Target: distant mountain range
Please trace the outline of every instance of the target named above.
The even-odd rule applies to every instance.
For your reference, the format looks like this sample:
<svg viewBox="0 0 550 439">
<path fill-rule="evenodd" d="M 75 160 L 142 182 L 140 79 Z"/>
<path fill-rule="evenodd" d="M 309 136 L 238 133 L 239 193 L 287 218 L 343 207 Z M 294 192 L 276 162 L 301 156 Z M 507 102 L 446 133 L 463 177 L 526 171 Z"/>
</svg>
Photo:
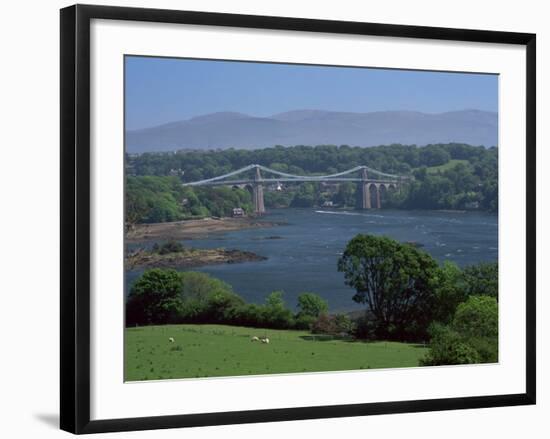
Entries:
<svg viewBox="0 0 550 439">
<path fill-rule="evenodd" d="M 345 144 L 364 147 L 395 143 L 423 145 L 434 143 L 460 142 L 473 145 L 498 146 L 498 113 L 475 110 L 466 110 L 432 114 L 409 111 L 392 111 L 360 113 L 313 110 L 296 110 L 265 117 L 257 117 L 235 112 L 221 112 L 209 114 L 182 121 L 169 123 L 150 128 L 126 131 L 126 152 L 133 153 L 169 151 L 181 149 L 219 149 L 232 147 L 250 149 L 279 145 L 290 146 L 294 145 Z"/>
</svg>

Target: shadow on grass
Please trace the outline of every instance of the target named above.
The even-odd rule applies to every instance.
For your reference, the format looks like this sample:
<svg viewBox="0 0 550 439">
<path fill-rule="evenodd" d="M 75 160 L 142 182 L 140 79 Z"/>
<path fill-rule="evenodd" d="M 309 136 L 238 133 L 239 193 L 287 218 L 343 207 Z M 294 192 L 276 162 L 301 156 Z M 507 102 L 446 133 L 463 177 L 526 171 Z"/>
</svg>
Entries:
<svg viewBox="0 0 550 439">
<path fill-rule="evenodd" d="M 344 336 L 321 334 L 314 334 L 310 335 L 303 335 L 299 337 L 306 341 L 313 341 L 317 342 L 330 341 L 342 341 L 350 343 L 362 343 L 366 344 L 383 343 L 393 343 L 390 341 L 384 340 L 380 340 L 360 339 L 348 336 Z M 429 347 L 427 344 L 418 343 L 400 342 L 405 343 L 410 347 L 415 348 L 421 348 L 425 349 Z"/>
<path fill-rule="evenodd" d="M 314 334 L 312 335 L 306 335 L 298 336 L 302 339 L 306 341 L 345 341 L 349 342 L 356 341 L 360 341 L 349 336 L 328 335 L 324 334 Z"/>
</svg>

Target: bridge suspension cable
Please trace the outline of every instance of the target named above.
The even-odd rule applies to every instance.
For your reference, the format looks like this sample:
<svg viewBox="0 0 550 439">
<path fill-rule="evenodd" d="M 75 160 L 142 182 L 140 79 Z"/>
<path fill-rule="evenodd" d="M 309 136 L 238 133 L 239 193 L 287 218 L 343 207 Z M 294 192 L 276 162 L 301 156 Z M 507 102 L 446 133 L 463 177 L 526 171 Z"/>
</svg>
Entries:
<svg viewBox="0 0 550 439">
<path fill-rule="evenodd" d="M 308 179 L 324 179 L 337 177 L 349 174 L 357 171 L 363 168 L 363 166 L 359 166 L 339 173 L 319 176 L 317 175 L 306 176 L 302 176 L 291 174 L 286 173 L 279 171 L 274 170 L 261 165 L 257 165 L 260 169 L 265 171 L 271 173 L 285 177 L 291 178 Z"/>
<path fill-rule="evenodd" d="M 204 184 L 219 181 L 231 176 L 237 175 L 241 173 L 245 172 L 256 167 L 256 165 L 249 165 L 247 166 L 242 168 L 235 171 L 230 172 L 226 174 L 211 178 L 193 182 L 184 183 L 183 185 L 187 185 L 190 186 Z"/>
<path fill-rule="evenodd" d="M 365 168 L 369 172 L 380 176 L 395 179 L 409 178 L 407 177 L 382 172 L 366 166 L 357 166 L 348 170 L 337 173 L 325 175 L 316 175 L 302 176 L 275 170 L 259 164 L 251 164 L 240 169 L 218 176 L 193 182 L 184 183 L 183 186 L 193 186 L 204 185 L 210 183 L 214 183 L 225 179 L 225 178 L 240 174 L 250 170 L 258 168 L 263 171 L 283 177 L 289 182 L 293 179 L 305 181 L 313 181 L 328 180 L 357 172 Z"/>
</svg>

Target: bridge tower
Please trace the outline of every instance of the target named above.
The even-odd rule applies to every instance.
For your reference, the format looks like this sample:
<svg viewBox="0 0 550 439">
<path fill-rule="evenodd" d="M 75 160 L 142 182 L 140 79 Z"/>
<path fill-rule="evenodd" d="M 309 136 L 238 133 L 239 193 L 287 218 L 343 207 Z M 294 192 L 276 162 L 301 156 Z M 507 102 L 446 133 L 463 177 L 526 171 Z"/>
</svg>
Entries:
<svg viewBox="0 0 550 439">
<path fill-rule="evenodd" d="M 361 175 L 361 182 L 359 183 L 361 192 L 361 209 L 371 209 L 371 203 L 370 190 L 369 186 L 368 179 L 367 169 L 363 167 Z"/>
<path fill-rule="evenodd" d="M 265 209 L 263 191 L 262 178 L 260 173 L 260 169 L 257 165 L 255 168 L 255 173 L 253 187 L 253 194 L 254 210 L 256 215 L 261 215 L 265 213 Z"/>
</svg>

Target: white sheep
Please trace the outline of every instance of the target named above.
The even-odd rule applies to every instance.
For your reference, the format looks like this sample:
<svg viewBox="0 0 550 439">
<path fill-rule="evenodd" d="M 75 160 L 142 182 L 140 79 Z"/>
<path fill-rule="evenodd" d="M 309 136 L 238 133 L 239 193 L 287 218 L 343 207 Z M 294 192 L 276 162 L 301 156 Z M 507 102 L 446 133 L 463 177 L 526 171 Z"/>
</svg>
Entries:
<svg viewBox="0 0 550 439">
<path fill-rule="evenodd" d="M 256 336 L 254 336 L 250 338 L 251 342 L 259 341 L 259 338 Z"/>
<path fill-rule="evenodd" d="M 174 343 L 175 341 L 176 340 L 172 337 L 171 337 L 168 339 L 170 343 Z"/>
<path fill-rule="evenodd" d="M 265 337 L 265 338 L 260 339 L 262 343 L 269 344 L 270 341 L 269 338 Z"/>
</svg>

